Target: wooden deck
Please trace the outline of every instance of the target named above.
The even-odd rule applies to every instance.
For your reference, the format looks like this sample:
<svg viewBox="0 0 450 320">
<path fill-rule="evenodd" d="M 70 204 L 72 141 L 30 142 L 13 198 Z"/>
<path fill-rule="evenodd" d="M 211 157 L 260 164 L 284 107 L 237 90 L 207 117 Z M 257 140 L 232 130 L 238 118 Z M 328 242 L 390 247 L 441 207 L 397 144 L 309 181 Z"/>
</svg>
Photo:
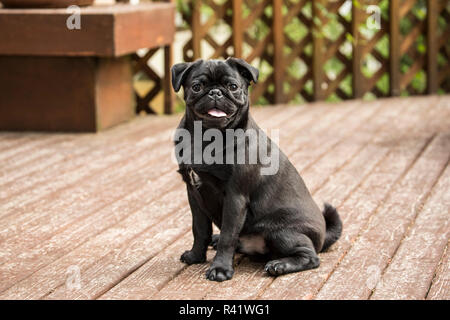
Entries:
<svg viewBox="0 0 450 320">
<path fill-rule="evenodd" d="M 187 266 L 179 261 L 180 254 L 191 246 L 191 217 L 183 184 L 171 159 L 171 136 L 180 116 L 144 117 L 99 134 L 80 134 L 0 133 L 0 299 L 395 299 L 450 299 L 449 239 L 450 231 L 450 96 L 399 98 L 369 102 L 353 101 L 335 105 L 324 104 L 296 107 L 255 108 L 252 113 L 264 129 L 280 129 L 280 145 L 301 173 L 318 203 L 326 200 L 337 206 L 344 223 L 343 237 L 326 253 L 320 254 L 321 266 L 314 270 L 273 278 L 266 275 L 261 264 L 241 255 L 236 256 L 235 277 L 230 281 L 219 283 L 207 281 L 204 276 L 208 264 Z M 208 255 L 210 261 L 215 253 L 211 250 Z"/>
</svg>

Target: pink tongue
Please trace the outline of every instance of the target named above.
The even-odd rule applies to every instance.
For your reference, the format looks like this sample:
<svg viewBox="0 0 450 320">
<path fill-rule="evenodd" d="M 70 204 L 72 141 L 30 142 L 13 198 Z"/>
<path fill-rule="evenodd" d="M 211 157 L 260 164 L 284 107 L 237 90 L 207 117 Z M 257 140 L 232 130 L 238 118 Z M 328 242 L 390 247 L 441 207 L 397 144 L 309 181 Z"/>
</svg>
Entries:
<svg viewBox="0 0 450 320">
<path fill-rule="evenodd" d="M 209 109 L 208 113 L 210 116 L 217 117 L 226 117 L 227 115 L 227 114 L 220 110 L 218 109 L 214 108 L 210 110 Z"/>
</svg>

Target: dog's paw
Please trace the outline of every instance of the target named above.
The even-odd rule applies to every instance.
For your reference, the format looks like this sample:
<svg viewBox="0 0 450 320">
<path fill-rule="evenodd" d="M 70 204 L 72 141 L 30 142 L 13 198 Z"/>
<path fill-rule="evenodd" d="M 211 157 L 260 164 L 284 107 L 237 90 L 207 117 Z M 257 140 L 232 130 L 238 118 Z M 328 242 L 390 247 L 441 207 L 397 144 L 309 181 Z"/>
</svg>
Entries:
<svg viewBox="0 0 450 320">
<path fill-rule="evenodd" d="M 217 250 L 217 248 L 220 236 L 219 234 L 215 234 L 211 236 L 213 237 L 212 238 L 210 244 L 214 250 Z"/>
<path fill-rule="evenodd" d="M 213 263 L 210 267 L 206 273 L 206 278 L 212 281 L 216 281 L 220 282 L 231 279 L 234 273 L 233 267 L 229 267 L 221 265 L 216 265 Z"/>
<path fill-rule="evenodd" d="M 189 265 L 193 264 L 204 263 L 206 260 L 206 255 L 200 255 L 190 250 L 188 251 L 186 251 L 181 255 L 180 260 L 181 261 Z"/>
<path fill-rule="evenodd" d="M 274 260 L 270 261 L 266 264 L 264 269 L 269 275 L 274 276 L 278 276 L 286 273 L 287 265 L 288 264 L 284 261 L 278 260 Z"/>
</svg>

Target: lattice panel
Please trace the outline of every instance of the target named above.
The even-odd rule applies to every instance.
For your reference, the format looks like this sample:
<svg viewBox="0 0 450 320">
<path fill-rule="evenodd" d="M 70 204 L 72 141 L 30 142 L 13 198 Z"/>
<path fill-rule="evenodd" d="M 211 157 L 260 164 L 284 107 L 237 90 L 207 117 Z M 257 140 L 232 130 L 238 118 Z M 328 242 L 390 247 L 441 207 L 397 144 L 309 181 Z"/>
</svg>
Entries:
<svg viewBox="0 0 450 320">
<path fill-rule="evenodd" d="M 170 84 L 170 68 L 172 64 L 172 47 L 169 45 L 164 47 L 148 49 L 141 49 L 137 52 L 131 55 L 134 78 L 133 84 L 134 88 L 136 103 L 136 113 L 157 114 L 156 110 L 168 114 L 173 113 L 173 106 L 174 98 Z M 161 75 L 155 70 L 158 69 L 156 65 L 152 67 L 150 60 L 159 52 L 163 59 L 163 69 Z M 174 0 L 142 0 L 150 2 L 171 2 Z M 116 2 L 131 2 L 128 0 L 116 0 Z M 161 106 L 156 109 L 155 106 Z"/>
<path fill-rule="evenodd" d="M 438 34 L 437 41 L 437 48 L 438 56 L 437 60 L 438 66 L 438 88 L 443 92 L 450 92 L 450 24 L 450 1 L 446 0 L 438 0 L 439 2 Z"/>
<path fill-rule="evenodd" d="M 389 0 L 372 0 L 370 1 L 360 1 L 358 6 L 354 5 L 353 9 L 353 28 L 352 33 L 354 44 L 353 62 L 354 66 L 353 73 L 354 79 L 353 84 L 354 96 L 355 98 L 375 96 L 376 97 L 383 97 L 389 95 L 389 12 Z"/>
<path fill-rule="evenodd" d="M 233 54 L 231 25 L 232 19 L 231 1 L 217 0 L 205 0 L 201 1 L 189 1 L 186 5 L 190 9 L 182 13 L 183 18 L 187 23 L 192 32 L 192 38 L 183 46 L 183 56 L 185 61 L 193 61 L 199 58 L 212 59 L 223 58 L 225 59 Z"/>
<path fill-rule="evenodd" d="M 273 46 L 272 13 L 271 15 L 272 4 L 272 0 L 249 0 L 241 2 L 243 6 L 241 27 L 242 35 L 242 48 L 241 57 L 259 68 L 261 76 L 258 84 L 253 87 L 251 93 L 251 98 L 253 102 L 259 104 L 274 103 L 273 88 L 273 70 L 274 66 L 273 53 Z M 235 31 L 240 33 L 240 30 Z"/>
<path fill-rule="evenodd" d="M 191 0 L 182 2 L 190 10 L 182 15 L 192 31 L 192 36 L 183 48 L 184 61 L 190 61 L 200 58 L 226 58 L 231 55 L 243 58 L 260 69 L 261 73 L 260 83 L 252 88 L 252 101 L 258 104 L 293 102 L 297 103 L 306 101 L 377 97 L 402 94 L 420 94 L 435 91 L 430 85 L 428 74 L 438 74 L 438 87 L 445 92 L 449 92 L 449 0 L 439 0 L 439 25 L 436 37 L 438 57 L 437 62 L 429 57 L 434 53 L 427 48 L 433 46 L 434 34 L 427 35 L 430 14 L 427 10 L 431 0 L 323 0 Z"/>
<path fill-rule="evenodd" d="M 284 100 L 291 102 L 313 101 L 313 74 L 312 70 L 313 52 L 313 40 L 312 27 L 313 23 L 312 14 L 312 2 L 308 0 L 290 0 L 284 2 L 286 9 L 286 13 L 283 18 L 285 46 L 284 51 L 287 53 L 284 59 L 286 72 L 284 79 Z"/>
<path fill-rule="evenodd" d="M 315 33 L 314 64 L 316 68 L 314 78 L 316 99 L 321 100 L 351 99 L 353 94 L 351 84 L 352 62 L 352 43 L 349 39 L 349 34 L 351 37 L 351 11 L 348 10 L 349 2 L 345 0 L 328 1 L 318 0 L 313 1 L 313 9 L 315 28 Z M 333 32 L 328 31 L 333 29 Z"/>
<path fill-rule="evenodd" d="M 155 114 L 154 108 L 152 108 L 151 103 L 158 94 L 162 89 L 162 78 L 149 66 L 149 61 L 155 54 L 159 49 L 158 48 L 148 50 L 145 54 L 141 55 L 137 54 L 139 53 L 132 54 L 134 73 L 136 76 L 141 77 L 141 83 L 143 78 L 150 84 L 150 88 L 142 95 L 137 91 L 143 91 L 135 89 L 136 105 L 136 113 L 144 112 L 148 114 Z"/>
<path fill-rule="evenodd" d="M 192 31 L 192 36 L 183 47 L 183 56 L 185 61 L 193 61 L 200 58 L 207 59 L 227 58 L 230 56 L 241 57 L 263 70 L 263 76 L 257 85 L 252 88 L 252 100 L 258 103 L 273 103 L 272 73 L 273 59 L 271 21 L 271 16 L 267 9 L 271 7 L 272 0 L 249 0 L 243 1 L 206 0 L 204 1 L 190 1 L 186 4 L 189 9 L 182 13 L 184 19 Z"/>
<path fill-rule="evenodd" d="M 423 94 L 426 90 L 426 55 L 427 51 L 426 44 L 426 1 L 406 0 L 401 0 L 400 11 L 400 31 L 402 38 L 400 46 L 401 66 L 401 73 L 400 88 L 403 94 Z"/>
<path fill-rule="evenodd" d="M 190 34 L 182 48 L 183 61 L 192 61 L 200 58 L 207 59 L 235 57 L 243 58 L 260 69 L 261 78 L 258 84 L 251 88 L 252 101 L 257 104 L 298 103 L 308 101 L 382 97 L 384 96 L 450 92 L 450 0 L 366 0 L 178 0 L 177 4 L 184 26 L 180 31 L 190 30 Z M 144 94 L 137 94 L 138 110 L 153 113 L 152 102 L 163 88 L 161 77 L 147 63 L 156 52 L 152 51 L 134 55 L 135 70 L 138 75 L 153 83 Z M 375 13 L 368 10 L 369 5 L 379 9 L 379 28 L 369 28 L 369 19 L 374 19 Z"/>
</svg>

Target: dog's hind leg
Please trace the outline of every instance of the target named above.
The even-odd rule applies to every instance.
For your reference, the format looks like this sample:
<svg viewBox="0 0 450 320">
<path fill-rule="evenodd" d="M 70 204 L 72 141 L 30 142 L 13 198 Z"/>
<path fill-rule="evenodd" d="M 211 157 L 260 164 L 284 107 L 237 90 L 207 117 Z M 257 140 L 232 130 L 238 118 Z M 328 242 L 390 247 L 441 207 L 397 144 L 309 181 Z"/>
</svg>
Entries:
<svg viewBox="0 0 450 320">
<path fill-rule="evenodd" d="M 311 240 L 311 239 L 304 234 L 291 230 L 280 230 L 269 235 L 266 239 L 267 244 L 273 256 L 278 258 L 268 262 L 265 267 L 265 271 L 272 276 L 277 276 L 289 273 L 297 272 L 306 270 L 316 268 L 321 264 Z"/>
</svg>

